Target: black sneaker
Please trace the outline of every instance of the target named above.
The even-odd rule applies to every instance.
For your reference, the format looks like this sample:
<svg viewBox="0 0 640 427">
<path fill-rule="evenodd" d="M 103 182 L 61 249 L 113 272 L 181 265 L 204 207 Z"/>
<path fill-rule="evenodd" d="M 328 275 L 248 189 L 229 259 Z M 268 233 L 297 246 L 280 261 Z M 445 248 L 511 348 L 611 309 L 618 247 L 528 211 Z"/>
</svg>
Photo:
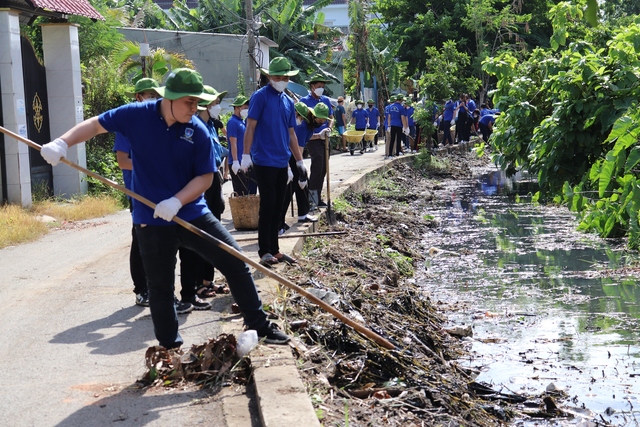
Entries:
<svg viewBox="0 0 640 427">
<path fill-rule="evenodd" d="M 139 306 L 145 307 L 149 307 L 148 293 L 143 293 L 139 294 L 136 294 L 135 300 L 135 304 Z"/>
<path fill-rule="evenodd" d="M 317 206 L 317 207 L 322 208 L 326 208 L 328 207 L 327 203 L 321 200 L 320 200 Z"/>
<path fill-rule="evenodd" d="M 190 312 L 194 310 L 194 306 L 190 303 L 188 302 L 178 301 L 176 297 L 174 303 L 177 315 L 178 314 L 185 314 Z"/>
<path fill-rule="evenodd" d="M 204 310 L 209 310 L 212 308 L 212 304 L 199 298 L 198 296 L 195 296 L 191 301 L 187 303 L 192 305 L 193 309 L 201 311 Z"/>
<path fill-rule="evenodd" d="M 285 334 L 280 330 L 278 325 L 272 322 L 270 322 L 259 330 L 257 332 L 259 339 L 264 340 L 265 343 L 270 344 L 285 344 L 290 341 L 290 337 Z"/>
</svg>

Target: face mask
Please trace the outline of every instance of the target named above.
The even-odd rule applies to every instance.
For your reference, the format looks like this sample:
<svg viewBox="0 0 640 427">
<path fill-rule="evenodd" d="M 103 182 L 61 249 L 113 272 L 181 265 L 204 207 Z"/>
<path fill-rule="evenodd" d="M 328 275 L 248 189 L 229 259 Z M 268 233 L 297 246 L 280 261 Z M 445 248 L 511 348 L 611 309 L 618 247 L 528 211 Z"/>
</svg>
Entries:
<svg viewBox="0 0 640 427">
<path fill-rule="evenodd" d="M 275 90 L 279 92 L 283 92 L 286 88 L 288 85 L 288 81 L 281 81 L 277 82 L 272 80 L 270 82 L 272 86 Z"/>
<path fill-rule="evenodd" d="M 218 104 L 208 108 L 209 115 L 213 118 L 218 118 L 222 108 L 220 104 Z"/>
<path fill-rule="evenodd" d="M 302 119 L 298 117 L 296 118 L 296 122 L 298 126 L 302 124 Z"/>
<path fill-rule="evenodd" d="M 319 97 L 322 96 L 324 92 L 324 88 L 320 87 L 315 89 L 314 90 L 314 94 Z"/>
<path fill-rule="evenodd" d="M 373 104 L 369 104 L 371 105 L 368 105 L 369 109 L 372 109 L 373 108 Z"/>
<path fill-rule="evenodd" d="M 245 109 L 240 111 L 240 116 L 242 120 L 245 120 L 248 116 L 248 109 Z"/>
<path fill-rule="evenodd" d="M 358 109 L 362 109 L 364 107 L 360 104 L 358 104 L 357 107 Z"/>
</svg>

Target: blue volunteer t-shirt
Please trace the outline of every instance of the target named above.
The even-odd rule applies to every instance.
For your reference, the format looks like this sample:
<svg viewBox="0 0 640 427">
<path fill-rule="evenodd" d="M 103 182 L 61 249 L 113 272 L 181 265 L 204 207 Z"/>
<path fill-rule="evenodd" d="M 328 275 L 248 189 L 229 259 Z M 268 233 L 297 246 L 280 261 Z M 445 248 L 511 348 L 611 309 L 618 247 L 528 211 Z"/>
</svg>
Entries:
<svg viewBox="0 0 640 427">
<path fill-rule="evenodd" d="M 395 102 L 389 106 L 390 123 L 389 124 L 390 126 L 401 127 L 403 126 L 402 120 L 402 116 L 406 116 L 406 112 L 404 107 L 401 103 Z"/>
<path fill-rule="evenodd" d="M 367 120 L 369 116 L 368 112 L 364 109 L 357 109 L 352 112 L 352 117 L 355 118 L 355 128 L 359 130 L 363 130 L 366 128 L 367 124 Z"/>
<path fill-rule="evenodd" d="M 486 114 L 479 119 L 479 124 L 482 124 L 488 126 L 490 122 L 491 123 L 495 123 L 495 116 L 491 114 Z"/>
<path fill-rule="evenodd" d="M 235 115 L 232 115 L 227 124 L 227 138 L 233 137 L 236 138 L 236 143 L 238 159 L 234 159 L 230 149 L 228 159 L 229 165 L 236 160 L 241 160 L 243 152 L 244 146 L 244 136 L 246 129 L 246 123 L 242 119 Z"/>
<path fill-rule="evenodd" d="M 476 106 L 476 104 L 474 100 L 473 99 L 469 99 L 468 103 L 467 107 L 468 106 L 469 113 L 472 114 L 474 110 L 475 112 Z"/>
<path fill-rule="evenodd" d="M 375 107 L 366 110 L 369 116 L 369 123 L 368 128 L 371 129 L 376 129 L 379 123 L 379 110 Z"/>
<path fill-rule="evenodd" d="M 211 119 L 205 122 L 203 118 L 199 114 L 194 115 L 203 123 L 208 130 L 210 135 L 210 139 L 213 147 L 216 170 L 216 172 L 222 163 L 223 157 L 223 150 L 227 150 L 221 145 L 214 123 Z"/>
<path fill-rule="evenodd" d="M 289 128 L 296 128 L 294 101 L 287 95 L 276 90 L 270 84 L 255 92 L 251 98 L 249 106 L 248 117 L 257 121 L 251 149 L 252 162 L 257 165 L 280 168 L 287 168 L 291 152 L 289 147 L 290 141 Z"/>
<path fill-rule="evenodd" d="M 301 98 L 300 101 L 306 104 L 308 107 L 313 108 L 320 102 L 322 102 L 329 107 L 329 114 L 330 118 L 334 113 L 333 112 L 333 108 L 331 104 L 330 99 L 326 96 L 322 96 L 318 99 L 314 98 L 310 93 L 306 96 Z"/>
<path fill-rule="evenodd" d="M 388 122 L 387 124 L 389 112 L 389 107 L 392 105 L 390 104 L 384 108 L 384 120 L 383 125 L 385 129 L 388 127 Z"/>
<path fill-rule="evenodd" d="M 335 114 L 336 126 L 345 126 L 345 124 L 343 120 L 343 114 L 346 115 L 346 111 L 342 105 L 338 105 L 335 110 Z"/>
<path fill-rule="evenodd" d="M 131 158 L 130 149 L 130 144 L 126 137 L 119 133 L 116 133 L 114 147 L 113 152 L 121 151 L 127 153 L 130 159 Z M 121 169 L 123 177 L 123 181 L 126 189 L 132 190 L 132 171 L 128 169 Z"/>
<path fill-rule="evenodd" d="M 408 122 L 408 126 L 414 126 L 415 124 L 414 120 L 413 115 L 415 111 L 414 107 L 410 107 L 405 109 L 405 113 L 407 117 Z"/>
<path fill-rule="evenodd" d="M 314 131 L 313 128 L 309 129 L 309 125 L 304 119 L 301 124 L 295 126 L 295 131 L 298 141 L 298 145 L 301 147 L 305 147 L 307 143 L 311 137 Z"/>
<path fill-rule="evenodd" d="M 129 104 L 107 111 L 99 116 L 99 124 L 108 131 L 120 133 L 127 138 L 130 144 L 133 167 L 132 182 L 132 190 L 153 202 L 158 203 L 172 197 L 186 186 L 193 178 L 216 171 L 213 148 L 208 131 L 202 122 L 194 117 L 187 123 L 175 123 L 169 128 L 160 113 L 161 98 L 155 102 L 135 103 Z M 160 218 L 153 218 L 153 209 L 134 199 L 133 223 L 165 226 L 173 224 Z M 179 210 L 178 215 L 183 220 L 190 221 L 210 212 L 202 194 L 193 201 L 186 204 Z"/>
<path fill-rule="evenodd" d="M 449 122 L 453 119 L 454 111 L 456 106 L 454 102 L 450 100 L 445 103 L 443 113 L 443 119 L 445 122 Z"/>
</svg>

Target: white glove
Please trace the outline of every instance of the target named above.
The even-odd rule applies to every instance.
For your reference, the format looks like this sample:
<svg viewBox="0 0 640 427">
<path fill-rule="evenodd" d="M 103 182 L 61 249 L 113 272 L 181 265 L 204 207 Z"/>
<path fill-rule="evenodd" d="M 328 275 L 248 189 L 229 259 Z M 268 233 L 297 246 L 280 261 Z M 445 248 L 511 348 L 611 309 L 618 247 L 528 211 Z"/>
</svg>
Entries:
<svg viewBox="0 0 640 427">
<path fill-rule="evenodd" d="M 54 166 L 58 164 L 61 158 L 66 157 L 67 153 L 68 146 L 66 142 L 59 138 L 57 138 L 53 141 L 43 145 L 41 149 L 41 155 L 45 160 L 48 163 Z"/>
<path fill-rule="evenodd" d="M 242 157 L 241 165 L 240 169 L 244 172 L 246 173 L 249 169 L 251 169 L 253 165 L 252 161 L 251 156 L 250 154 L 243 154 Z"/>
<path fill-rule="evenodd" d="M 171 221 L 172 219 L 178 212 L 182 206 L 180 200 L 175 197 L 173 197 L 164 200 L 157 204 L 154 213 L 154 218 L 160 218 L 166 221 Z"/>
<path fill-rule="evenodd" d="M 293 181 L 294 175 L 290 167 L 288 169 L 288 177 L 287 184 L 289 184 Z"/>
<path fill-rule="evenodd" d="M 240 162 L 239 161 L 235 161 L 231 163 L 231 168 L 234 174 L 237 175 L 241 168 Z"/>
<path fill-rule="evenodd" d="M 456 123 L 455 119 L 452 119 L 450 123 L 451 126 L 452 124 L 452 126 L 456 124 Z"/>
<path fill-rule="evenodd" d="M 409 135 L 410 132 L 409 127 L 405 127 L 403 128 L 403 132 L 405 135 Z"/>
<path fill-rule="evenodd" d="M 300 189 L 304 189 L 307 185 L 308 184 L 308 180 L 304 180 L 306 181 L 298 181 L 298 186 L 299 184 Z"/>
<path fill-rule="evenodd" d="M 331 129 L 327 127 L 328 128 L 324 128 L 319 134 L 326 138 L 328 136 L 331 134 Z"/>
<path fill-rule="evenodd" d="M 390 127 L 387 127 L 386 131 L 390 133 L 390 129 L 391 131 Z"/>
</svg>

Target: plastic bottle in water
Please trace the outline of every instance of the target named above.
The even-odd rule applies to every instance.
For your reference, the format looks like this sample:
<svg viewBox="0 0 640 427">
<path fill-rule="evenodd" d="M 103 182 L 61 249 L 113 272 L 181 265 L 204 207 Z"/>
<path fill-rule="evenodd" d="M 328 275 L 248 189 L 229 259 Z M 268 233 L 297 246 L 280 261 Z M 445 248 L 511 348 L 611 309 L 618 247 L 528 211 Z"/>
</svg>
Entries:
<svg viewBox="0 0 640 427">
<path fill-rule="evenodd" d="M 240 334 L 237 340 L 237 350 L 238 356 L 242 358 L 246 355 L 257 345 L 258 341 L 258 336 L 256 330 L 247 330 Z"/>
</svg>

